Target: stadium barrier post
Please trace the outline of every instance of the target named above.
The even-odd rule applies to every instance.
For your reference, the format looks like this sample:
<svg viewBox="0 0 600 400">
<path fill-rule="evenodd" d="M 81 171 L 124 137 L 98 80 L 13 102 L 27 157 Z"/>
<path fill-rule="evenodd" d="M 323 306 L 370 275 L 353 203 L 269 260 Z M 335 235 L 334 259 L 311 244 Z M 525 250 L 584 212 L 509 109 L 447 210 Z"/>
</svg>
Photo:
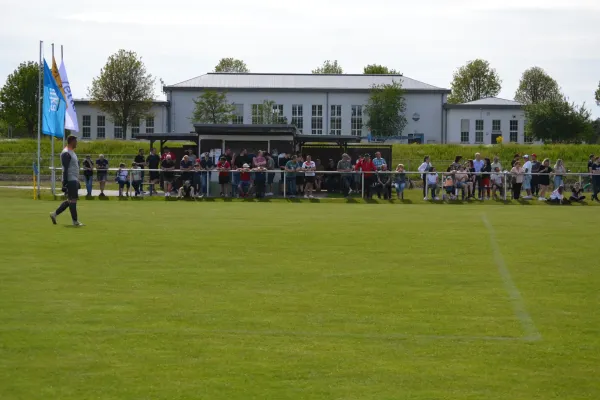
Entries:
<svg viewBox="0 0 600 400">
<path fill-rule="evenodd" d="M 507 199 L 507 191 L 508 187 L 507 182 L 507 174 L 505 173 L 503 173 L 504 184 L 503 193 L 503 198 L 505 202 Z"/>
<path fill-rule="evenodd" d="M 284 176 L 283 183 L 283 197 L 286 198 L 286 196 L 287 190 L 286 192 L 287 186 L 287 173 L 285 170 L 283 176 Z"/>
<path fill-rule="evenodd" d="M 131 187 L 132 187 L 132 174 L 133 170 L 131 169 L 130 168 L 128 176 L 129 180 L 129 185 L 127 191 L 127 196 L 129 196 Z"/>
<path fill-rule="evenodd" d="M 361 198 L 364 199 L 365 197 L 365 193 L 364 195 L 365 190 L 364 173 L 363 171 L 360 171 L 361 177 L 361 187 L 362 185 Z"/>
</svg>

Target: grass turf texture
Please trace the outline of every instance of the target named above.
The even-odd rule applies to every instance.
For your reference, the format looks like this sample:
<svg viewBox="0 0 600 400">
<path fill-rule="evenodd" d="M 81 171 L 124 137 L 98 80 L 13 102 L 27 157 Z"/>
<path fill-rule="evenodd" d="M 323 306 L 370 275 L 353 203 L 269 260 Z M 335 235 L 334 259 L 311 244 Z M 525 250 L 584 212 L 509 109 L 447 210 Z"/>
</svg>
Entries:
<svg viewBox="0 0 600 400">
<path fill-rule="evenodd" d="M 68 211 L 54 227 L 46 215 L 58 202 L 26 200 L 1 192 L 2 219 L 0 281 L 0 397 L 4 399 L 370 399 L 599 399 L 600 334 L 597 245 L 591 233 L 600 220 L 596 207 L 439 207 L 428 205 L 344 204 L 215 202 L 82 202 L 79 213 L 86 228 L 67 228 Z M 518 310 L 521 306 L 532 319 L 534 328 Z M 531 337 L 531 330 L 540 331 L 540 340 Z M 513 282 L 522 297 L 515 297 Z"/>
</svg>

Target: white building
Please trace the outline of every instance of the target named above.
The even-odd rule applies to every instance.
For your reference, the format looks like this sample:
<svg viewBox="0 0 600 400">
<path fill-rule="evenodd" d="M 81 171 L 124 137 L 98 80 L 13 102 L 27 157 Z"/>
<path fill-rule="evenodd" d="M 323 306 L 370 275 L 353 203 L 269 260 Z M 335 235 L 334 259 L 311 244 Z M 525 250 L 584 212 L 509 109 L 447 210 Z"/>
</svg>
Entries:
<svg viewBox="0 0 600 400">
<path fill-rule="evenodd" d="M 399 80 L 406 91 L 407 117 L 408 123 L 402 135 L 406 137 L 423 136 L 425 142 L 440 143 L 443 136 L 444 118 L 443 107 L 450 90 L 426 84 L 401 75 L 307 74 L 220 73 L 208 73 L 174 85 L 164 87 L 170 107 L 168 132 L 181 133 L 193 131 L 193 123 L 190 119 L 195 106 L 193 101 L 206 90 L 227 91 L 228 100 L 237 106 L 236 118 L 231 122 L 237 124 L 253 124 L 253 114 L 258 110 L 258 106 L 266 100 L 275 102 L 275 109 L 281 115 L 287 117 L 288 123 L 294 124 L 304 135 L 339 135 L 368 136 L 368 131 L 365 125 L 367 118 L 364 107 L 368 102 L 370 89 L 373 85 L 388 84 Z"/>
<path fill-rule="evenodd" d="M 80 99 L 76 99 L 75 104 L 80 131 L 79 134 L 80 139 L 86 140 L 109 139 L 130 139 L 138 133 L 159 133 L 168 132 L 167 118 L 168 112 L 168 102 L 164 101 L 154 101 L 149 116 L 140 120 L 138 124 L 127 128 L 126 136 L 121 126 L 116 126 L 109 116 L 90 104 L 90 100 Z"/>
<path fill-rule="evenodd" d="M 478 144 L 496 144 L 497 137 L 501 136 L 504 143 L 528 143 L 532 142 L 531 138 L 525 137 L 524 131 L 525 123 L 525 115 L 522 103 L 498 98 L 486 98 L 471 102 L 459 104 L 445 104 L 447 123 L 446 127 L 447 135 L 445 139 L 445 143 Z"/>
</svg>

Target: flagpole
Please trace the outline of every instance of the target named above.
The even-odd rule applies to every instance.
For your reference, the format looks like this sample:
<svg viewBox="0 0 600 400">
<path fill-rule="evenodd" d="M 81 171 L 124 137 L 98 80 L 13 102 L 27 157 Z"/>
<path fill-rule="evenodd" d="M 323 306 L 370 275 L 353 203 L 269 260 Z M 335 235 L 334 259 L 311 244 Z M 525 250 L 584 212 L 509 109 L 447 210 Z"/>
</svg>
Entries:
<svg viewBox="0 0 600 400">
<path fill-rule="evenodd" d="M 61 45 L 61 64 L 63 61 L 63 45 Z M 65 135 L 63 131 L 63 137 L 62 144 L 64 150 L 65 144 Z M 65 100 L 66 102 L 66 97 Z"/>
<path fill-rule="evenodd" d="M 55 158 L 54 140 L 54 136 L 50 135 L 51 145 L 51 185 L 52 195 L 56 197 L 55 184 L 56 178 L 55 173 L 54 156 Z M 52 57 L 54 63 L 54 45 L 53 42 L 51 46 L 52 48 Z M 63 139 L 64 137 L 64 131 L 63 133 Z"/>
<path fill-rule="evenodd" d="M 43 45 L 43 41 L 40 41 L 39 50 L 39 59 L 38 92 L 38 135 L 37 158 L 38 169 L 37 174 L 38 174 L 37 181 L 37 194 L 38 200 L 40 197 L 40 189 L 41 153 L 41 110 L 42 96 L 41 92 L 42 88 L 42 78 L 43 62 L 42 57 Z"/>
</svg>

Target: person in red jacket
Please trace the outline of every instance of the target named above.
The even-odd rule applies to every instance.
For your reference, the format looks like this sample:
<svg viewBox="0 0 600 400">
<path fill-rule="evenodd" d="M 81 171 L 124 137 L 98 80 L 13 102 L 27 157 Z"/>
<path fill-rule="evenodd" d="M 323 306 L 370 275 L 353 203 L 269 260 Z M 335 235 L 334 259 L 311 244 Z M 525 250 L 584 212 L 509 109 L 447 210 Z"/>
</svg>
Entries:
<svg viewBox="0 0 600 400">
<path fill-rule="evenodd" d="M 377 169 L 371 158 L 369 154 L 365 154 L 364 158 L 361 163 L 361 168 L 363 172 L 364 176 L 364 182 L 365 198 L 371 199 L 373 194 L 372 191 L 375 179 L 375 175 L 374 173 Z"/>
</svg>

